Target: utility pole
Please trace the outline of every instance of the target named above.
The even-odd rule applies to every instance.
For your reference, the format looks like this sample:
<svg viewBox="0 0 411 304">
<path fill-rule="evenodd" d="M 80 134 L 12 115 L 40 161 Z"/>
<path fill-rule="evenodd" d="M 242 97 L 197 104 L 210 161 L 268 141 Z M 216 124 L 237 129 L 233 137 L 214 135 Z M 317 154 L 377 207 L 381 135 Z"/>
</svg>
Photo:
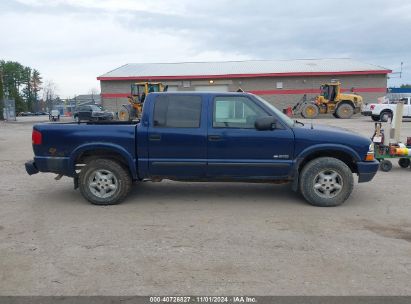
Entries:
<svg viewBox="0 0 411 304">
<path fill-rule="evenodd" d="M 0 95 L 0 119 L 4 119 L 3 111 L 5 106 L 5 99 L 8 98 L 8 91 L 6 87 L 5 89 L 4 80 L 5 76 L 3 70 L 0 70 L 0 90 L 1 88 Z"/>
</svg>

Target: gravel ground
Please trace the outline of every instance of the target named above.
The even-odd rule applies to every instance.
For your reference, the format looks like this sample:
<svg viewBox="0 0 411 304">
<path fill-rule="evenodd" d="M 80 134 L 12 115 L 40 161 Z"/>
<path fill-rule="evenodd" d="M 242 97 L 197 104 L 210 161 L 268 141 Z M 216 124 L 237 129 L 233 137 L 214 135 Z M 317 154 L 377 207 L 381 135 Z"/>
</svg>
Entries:
<svg viewBox="0 0 411 304">
<path fill-rule="evenodd" d="M 184 183 L 170 182 L 137 184 L 126 201 L 119 206 L 101 207 L 89 205 L 73 187 L 72 180 L 66 177 L 56 182 L 51 174 L 26 175 L 23 163 L 32 157 L 31 130 L 34 120 L 44 120 L 44 117 L 25 117 L 10 123 L 0 122 L 0 208 L 0 295 L 156 295 L 161 294 L 222 295 L 411 295 L 411 212 L 410 169 L 401 169 L 396 163 L 390 173 L 379 172 L 371 183 L 356 184 L 353 194 L 344 205 L 334 208 L 319 208 L 308 205 L 286 185 L 227 183 Z M 373 123 L 370 118 L 358 117 L 352 120 L 322 119 L 318 122 L 344 127 L 370 137 L 373 130 Z M 403 134 L 411 136 L 411 122 L 405 122 Z"/>
</svg>

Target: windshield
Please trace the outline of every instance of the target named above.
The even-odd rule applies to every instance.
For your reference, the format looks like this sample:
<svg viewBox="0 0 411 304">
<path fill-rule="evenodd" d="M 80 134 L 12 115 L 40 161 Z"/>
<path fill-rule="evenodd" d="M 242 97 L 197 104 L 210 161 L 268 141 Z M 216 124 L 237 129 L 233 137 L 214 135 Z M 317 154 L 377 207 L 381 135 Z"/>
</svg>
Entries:
<svg viewBox="0 0 411 304">
<path fill-rule="evenodd" d="M 255 95 L 254 95 L 255 97 L 271 110 L 272 110 L 279 119 L 287 125 L 287 126 L 292 127 L 294 126 L 294 120 L 293 120 L 287 116 L 281 111 L 271 104 L 264 99 L 259 96 Z"/>
<path fill-rule="evenodd" d="M 93 111 L 101 111 L 103 110 L 99 107 L 95 105 L 91 105 L 93 106 L 90 106 Z"/>
<path fill-rule="evenodd" d="M 154 92 L 158 92 L 160 91 L 160 87 L 159 84 L 149 84 L 148 87 L 148 93 Z"/>
</svg>

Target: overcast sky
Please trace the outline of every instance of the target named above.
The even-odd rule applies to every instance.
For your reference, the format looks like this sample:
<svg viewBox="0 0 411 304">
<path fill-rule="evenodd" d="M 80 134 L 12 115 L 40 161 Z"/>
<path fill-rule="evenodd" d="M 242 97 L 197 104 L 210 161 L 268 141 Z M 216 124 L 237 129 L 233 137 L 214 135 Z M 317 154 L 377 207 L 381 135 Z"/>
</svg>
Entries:
<svg viewBox="0 0 411 304">
<path fill-rule="evenodd" d="M 401 60 L 404 62 L 402 79 L 391 77 L 389 85 L 411 83 L 411 0 L 347 0 L 343 1 L 317 0 L 271 0 L 209 0 L 205 1 L 185 0 L 149 1 L 127 0 L 18 0 L 12 1 L 0 0 L 0 59 L 18 61 L 41 71 L 44 80 L 53 80 L 57 85 L 59 95 L 63 98 L 89 92 L 93 88 L 100 90 L 96 77 L 126 63 L 156 62 L 208 61 L 255 59 L 335 58 L 348 57 L 385 67 L 399 72 Z"/>
</svg>

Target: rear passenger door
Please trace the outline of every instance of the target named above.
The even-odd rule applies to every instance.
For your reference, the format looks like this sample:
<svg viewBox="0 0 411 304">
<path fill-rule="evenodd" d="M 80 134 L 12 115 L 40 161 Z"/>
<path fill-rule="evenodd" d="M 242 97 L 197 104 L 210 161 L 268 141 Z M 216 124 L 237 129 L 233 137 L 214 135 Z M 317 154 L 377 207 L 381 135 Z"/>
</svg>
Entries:
<svg viewBox="0 0 411 304">
<path fill-rule="evenodd" d="M 148 130 L 149 172 L 150 176 L 167 177 L 179 179 L 190 178 L 201 178 L 205 177 L 206 171 L 207 132 L 205 110 L 206 104 L 200 95 L 176 94 L 159 94 L 155 101 L 152 116 Z"/>
</svg>

